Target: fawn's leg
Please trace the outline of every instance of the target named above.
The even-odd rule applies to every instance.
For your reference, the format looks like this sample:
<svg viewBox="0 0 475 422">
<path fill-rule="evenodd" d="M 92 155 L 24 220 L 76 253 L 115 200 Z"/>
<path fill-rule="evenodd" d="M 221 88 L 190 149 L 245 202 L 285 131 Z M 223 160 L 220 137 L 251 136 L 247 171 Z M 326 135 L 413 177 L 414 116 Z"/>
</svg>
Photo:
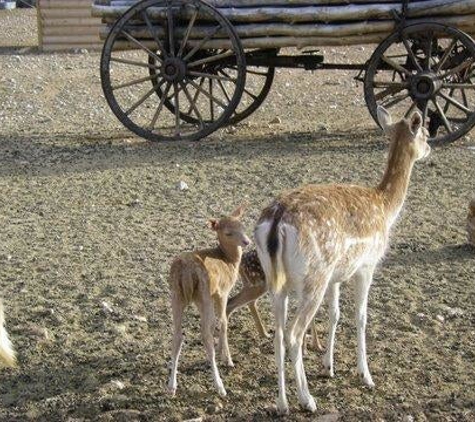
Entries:
<svg viewBox="0 0 475 422">
<path fill-rule="evenodd" d="M 208 292 L 204 292 L 201 296 L 201 299 L 198 305 L 201 317 L 201 328 L 203 341 L 211 368 L 213 378 L 215 386 L 221 396 L 226 396 L 226 392 L 217 367 L 215 355 L 214 342 L 214 335 L 213 337 L 215 323 L 215 319 L 213 302 Z"/>
<path fill-rule="evenodd" d="M 328 297 L 329 319 L 329 328 L 327 344 L 327 348 L 322 360 L 324 369 L 323 373 L 330 377 L 334 377 L 334 351 L 335 337 L 337 325 L 340 315 L 339 303 L 340 287 L 340 283 L 333 283 L 328 287 L 328 291 L 327 293 Z"/>
<path fill-rule="evenodd" d="M 322 351 L 324 350 L 319 338 L 315 322 L 314 321 L 311 325 L 311 332 L 312 342 L 312 346 L 315 350 Z"/>
<path fill-rule="evenodd" d="M 250 310 L 254 320 L 255 324 L 260 336 L 264 338 L 269 338 L 270 336 L 267 331 L 260 317 L 260 316 L 257 305 L 257 298 L 255 301 L 251 302 L 248 306 Z"/>
<path fill-rule="evenodd" d="M 364 383 L 371 388 L 375 385 L 373 381 L 367 364 L 366 343 L 365 335 L 367 318 L 367 306 L 369 289 L 371 284 L 375 267 L 371 266 L 372 267 L 364 267 L 358 270 L 355 276 L 356 285 L 355 290 L 356 315 L 357 333 L 357 341 L 358 345 L 357 362 L 358 373 L 362 376 Z"/>
<path fill-rule="evenodd" d="M 312 412 L 316 412 L 316 404 L 314 399 L 309 392 L 303 361 L 302 347 L 303 339 L 323 300 L 330 276 L 327 275 L 316 278 L 305 277 L 303 289 L 304 294 L 302 294 L 296 313 L 291 325 L 288 338 L 289 350 L 296 375 L 297 391 L 299 401 L 302 407 Z"/>
<path fill-rule="evenodd" d="M 168 385 L 168 390 L 171 395 L 175 395 L 177 387 L 177 370 L 179 357 L 183 341 L 182 324 L 183 313 L 185 306 L 184 304 L 176 292 L 172 292 L 172 310 L 174 331 L 172 345 L 171 370 Z"/>
<path fill-rule="evenodd" d="M 223 295 L 222 297 L 217 297 L 215 302 L 216 302 L 219 321 L 220 321 L 219 344 L 220 357 L 222 362 L 227 366 L 234 367 L 231 357 L 229 349 L 227 332 L 228 326 L 226 311 L 227 295 Z"/>
<path fill-rule="evenodd" d="M 285 352 L 284 331 L 287 318 L 287 312 L 288 298 L 287 293 L 281 292 L 273 296 L 273 308 L 275 323 L 275 336 L 274 340 L 275 356 L 278 373 L 278 380 L 279 394 L 277 402 L 277 409 L 280 414 L 286 414 L 289 412 L 285 386 Z"/>
<path fill-rule="evenodd" d="M 229 299 L 227 306 L 226 312 L 228 316 L 233 312 L 243 306 L 249 303 L 249 308 L 254 319 L 257 328 L 259 332 L 262 337 L 269 337 L 263 325 L 258 312 L 257 307 L 255 303 L 257 299 L 267 292 L 267 288 L 264 282 L 263 284 L 259 285 L 251 286 L 253 285 L 244 284 L 242 290 L 236 295 Z"/>
</svg>

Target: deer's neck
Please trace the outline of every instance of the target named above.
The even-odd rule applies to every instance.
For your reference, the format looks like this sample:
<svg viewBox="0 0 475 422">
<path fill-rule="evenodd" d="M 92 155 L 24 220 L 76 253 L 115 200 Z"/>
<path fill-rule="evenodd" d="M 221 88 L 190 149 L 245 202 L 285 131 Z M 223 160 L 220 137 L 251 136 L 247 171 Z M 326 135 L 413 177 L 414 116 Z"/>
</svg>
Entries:
<svg viewBox="0 0 475 422">
<path fill-rule="evenodd" d="M 229 264 L 231 264 L 235 266 L 239 266 L 242 256 L 242 249 L 239 245 L 239 247 L 231 247 L 221 244 L 219 244 L 218 248 L 224 256 Z"/>
<path fill-rule="evenodd" d="M 377 189 L 381 192 L 385 209 L 385 213 L 391 225 L 395 221 L 403 205 L 407 192 L 414 161 L 408 152 L 397 148 L 397 145 L 393 145 L 393 147 L 390 151 L 388 159 L 388 163 L 383 177 Z"/>
</svg>

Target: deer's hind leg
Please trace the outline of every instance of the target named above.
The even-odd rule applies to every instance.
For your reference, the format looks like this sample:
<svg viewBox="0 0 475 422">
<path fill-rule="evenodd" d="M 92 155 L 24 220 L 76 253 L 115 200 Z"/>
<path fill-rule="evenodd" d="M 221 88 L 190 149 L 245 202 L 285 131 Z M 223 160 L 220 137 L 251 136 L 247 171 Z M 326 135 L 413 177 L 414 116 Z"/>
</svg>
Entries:
<svg viewBox="0 0 475 422">
<path fill-rule="evenodd" d="M 290 326 L 288 338 L 289 350 L 296 375 L 297 391 L 299 400 L 302 407 L 312 412 L 316 411 L 316 403 L 309 391 L 303 361 L 303 357 L 302 348 L 304 337 L 318 310 L 323 300 L 331 274 L 318 274 L 317 276 L 313 275 L 308 275 L 304 278 L 298 306 L 293 320 Z"/>
<path fill-rule="evenodd" d="M 172 310 L 174 331 L 172 343 L 172 347 L 171 370 L 168 385 L 168 390 L 171 395 L 175 395 L 177 387 L 177 374 L 178 362 L 183 342 L 182 324 L 183 314 L 186 305 L 175 290 L 172 293 Z"/>
</svg>

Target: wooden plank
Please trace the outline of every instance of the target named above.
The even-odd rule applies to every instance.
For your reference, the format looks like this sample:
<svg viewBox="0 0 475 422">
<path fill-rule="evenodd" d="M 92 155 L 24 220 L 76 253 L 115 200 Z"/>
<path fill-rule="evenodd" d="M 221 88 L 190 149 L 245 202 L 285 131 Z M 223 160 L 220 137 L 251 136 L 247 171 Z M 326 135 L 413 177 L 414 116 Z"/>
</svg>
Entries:
<svg viewBox="0 0 475 422">
<path fill-rule="evenodd" d="M 94 43 L 98 44 L 100 40 L 98 35 L 47 35 L 45 34 L 43 38 L 43 45 L 52 44 L 94 44 Z"/>
<path fill-rule="evenodd" d="M 40 7 L 44 9 L 58 9 L 79 8 L 86 8 L 90 9 L 94 0 L 40 0 Z"/>
<path fill-rule="evenodd" d="M 55 35 L 95 35 L 99 40 L 99 35 L 101 27 L 99 24 L 95 26 L 79 26 L 75 27 L 67 26 L 44 26 L 43 31 L 44 36 Z"/>
<path fill-rule="evenodd" d="M 80 43 L 78 44 L 52 44 L 44 45 L 42 49 L 42 50 L 46 52 L 65 51 L 69 51 L 79 49 L 86 49 L 91 51 L 94 50 L 101 50 L 103 46 L 103 44 L 93 44 L 89 43 L 83 44 L 84 43 Z"/>
<path fill-rule="evenodd" d="M 96 26 L 101 25 L 101 20 L 97 18 L 93 18 L 75 17 L 70 18 L 66 17 L 61 18 L 54 18 L 42 19 L 42 27 L 47 28 L 45 27 L 66 26 L 70 26 L 74 27 L 83 26 L 85 27 L 90 26 Z"/>
<path fill-rule="evenodd" d="M 44 9 L 40 8 L 40 12 L 42 17 L 47 18 L 62 18 L 69 17 L 67 18 L 76 17 L 92 17 L 91 9 L 87 8 L 79 8 L 57 9 Z"/>
</svg>

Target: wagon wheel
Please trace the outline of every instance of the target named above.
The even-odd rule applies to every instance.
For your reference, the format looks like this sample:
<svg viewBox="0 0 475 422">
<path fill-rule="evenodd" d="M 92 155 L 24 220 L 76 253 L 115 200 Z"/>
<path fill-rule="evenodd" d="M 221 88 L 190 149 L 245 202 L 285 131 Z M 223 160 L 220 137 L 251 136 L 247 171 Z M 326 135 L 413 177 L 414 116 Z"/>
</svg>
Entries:
<svg viewBox="0 0 475 422">
<path fill-rule="evenodd" d="M 123 124 L 138 135 L 152 141 L 173 140 L 199 140 L 225 124 L 236 108 L 244 90 L 246 72 L 244 55 L 241 44 L 230 23 L 215 9 L 200 0 L 144 0 L 131 7 L 113 26 L 104 45 L 101 61 L 101 79 L 105 96 L 113 112 Z M 218 65 L 224 61 L 233 64 L 234 68 L 225 76 L 208 73 L 208 69 Z M 208 48 L 216 43 L 225 45 L 227 49 Z M 225 86 L 226 96 L 221 91 L 220 86 Z"/>
<path fill-rule="evenodd" d="M 257 110 L 267 97 L 273 82 L 275 74 L 275 67 L 266 67 L 246 66 L 246 82 L 241 100 L 231 116 L 225 124 L 228 125 L 234 125 L 245 119 Z M 223 62 L 212 69 L 206 69 L 209 73 L 214 72 L 215 75 L 228 77 L 230 72 L 236 73 L 236 65 Z M 185 113 L 180 112 L 180 117 L 185 121 L 189 123 L 196 124 L 198 121 L 190 109 Z M 165 98 L 164 102 L 164 106 L 174 113 L 175 112 L 173 103 L 170 98 Z M 229 96 L 223 84 L 218 81 L 217 83 L 221 92 L 226 96 Z M 268 54 L 273 55 L 277 55 L 279 49 L 271 49 Z M 150 75 L 154 75 L 157 71 L 154 65 L 149 71 Z M 158 87 L 157 92 L 160 99 L 163 95 L 163 90 Z M 150 56 L 149 62 L 152 66 L 156 63 L 154 57 Z"/>
<path fill-rule="evenodd" d="M 475 45 L 473 40 L 460 30 L 434 23 L 412 25 L 392 34 L 377 47 L 369 61 L 364 82 L 365 101 L 372 116 L 377 122 L 377 106 L 381 105 L 392 110 L 399 117 L 408 117 L 414 110 L 419 109 L 423 116 L 424 124 L 430 132 L 430 142 L 437 144 L 452 142 L 467 133 L 475 124 Z"/>
</svg>

